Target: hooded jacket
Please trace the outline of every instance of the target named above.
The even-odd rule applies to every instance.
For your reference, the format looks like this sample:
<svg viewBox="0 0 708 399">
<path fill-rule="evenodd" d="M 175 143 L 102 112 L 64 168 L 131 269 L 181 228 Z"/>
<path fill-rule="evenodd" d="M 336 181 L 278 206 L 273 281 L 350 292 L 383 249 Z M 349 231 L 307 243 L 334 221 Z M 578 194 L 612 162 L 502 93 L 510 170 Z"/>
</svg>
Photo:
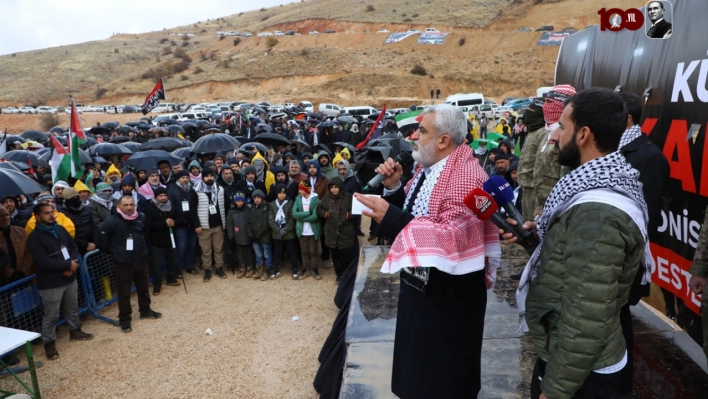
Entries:
<svg viewBox="0 0 708 399">
<path fill-rule="evenodd" d="M 69 233 L 72 238 L 75 236 L 75 226 L 71 219 L 54 209 L 54 215 L 58 224 L 64 228 Z M 36 225 L 36 219 L 33 213 L 30 218 L 29 218 L 25 227 L 25 232 L 29 235 L 35 229 Z"/>
<path fill-rule="evenodd" d="M 224 165 L 217 181 L 220 187 L 224 189 L 224 197 L 228 204 L 233 204 L 233 197 L 237 189 L 239 182 L 236 176 L 234 176 L 232 170 L 232 176 L 231 181 L 227 182 L 224 176 L 224 172 L 226 169 L 231 170 L 231 169 Z M 226 207 L 227 211 L 231 205 L 227 205 Z"/>
<path fill-rule="evenodd" d="M 268 194 L 271 186 L 275 181 L 275 176 L 269 171 L 269 167 L 268 163 L 262 155 L 257 152 L 251 160 L 251 165 L 255 167 L 256 171 L 256 180 L 261 180 L 264 184 L 267 189 L 266 194 Z"/>
<path fill-rule="evenodd" d="M 265 194 L 267 190 L 263 181 L 258 180 L 257 176 L 252 185 L 248 184 L 248 181 L 246 176 L 248 173 L 252 173 L 256 174 L 256 168 L 252 166 L 249 166 L 241 170 L 243 173 L 243 179 L 239 181 L 236 187 L 236 191 L 243 191 L 246 195 L 246 204 L 253 204 L 252 195 L 256 190 L 260 190 Z M 264 201 L 267 199 L 264 195 Z"/>
<path fill-rule="evenodd" d="M 344 189 L 344 183 L 340 177 L 335 177 L 329 183 L 329 185 L 336 185 L 339 189 L 339 193 L 335 196 L 329 193 L 321 200 L 317 208 L 318 217 L 325 219 L 324 229 L 325 243 L 329 248 L 347 249 L 355 246 L 357 238 L 354 226 L 351 219 L 351 212 L 353 196 Z"/>
<path fill-rule="evenodd" d="M 342 160 L 337 164 L 337 168 L 341 164 L 345 165 L 347 170 L 347 174 L 344 180 L 343 186 L 346 191 L 351 194 L 358 193 L 362 192 L 363 187 L 362 186 L 355 175 L 348 161 Z"/>
<path fill-rule="evenodd" d="M 109 179 L 109 175 L 113 173 L 118 173 L 118 179 L 116 182 L 120 181 L 122 177 L 120 170 L 114 165 L 112 163 L 106 172 L 105 176 L 105 182 L 109 184 L 113 184 L 114 182 Z"/>
<path fill-rule="evenodd" d="M 114 201 L 114 206 L 118 204 L 119 199 L 124 196 L 122 189 L 122 185 L 128 185 L 132 187 L 131 193 L 134 201 L 136 203 L 138 212 L 143 213 L 146 211 L 147 202 L 146 198 L 135 189 L 135 179 L 132 174 L 126 174 L 120 182 L 120 185 L 117 190 L 115 190 L 112 197 Z"/>
<path fill-rule="evenodd" d="M 319 157 L 326 157 L 329 162 L 327 166 L 323 167 L 320 164 L 320 171 L 322 175 L 328 179 L 332 179 L 338 176 L 337 170 L 332 165 L 332 159 L 329 154 L 325 151 L 320 151 L 317 155 L 318 165 L 319 163 Z"/>
<path fill-rule="evenodd" d="M 293 200 L 287 198 L 284 200 L 283 211 L 285 218 L 285 222 L 282 226 L 276 222 L 275 218 L 278 212 L 278 201 L 277 199 L 269 204 L 268 221 L 271 231 L 272 239 L 277 240 L 289 240 L 297 238 L 295 231 L 295 220 L 292 216 Z M 284 235 L 281 235 L 281 229 L 284 230 Z"/>
<path fill-rule="evenodd" d="M 250 230 L 250 227 L 248 223 L 250 208 L 245 204 L 240 208 L 234 205 L 228 213 L 227 220 L 227 233 L 229 240 L 233 241 L 236 245 L 251 245 L 253 234 Z"/>
<path fill-rule="evenodd" d="M 194 160 L 189 163 L 187 170 L 189 174 L 190 180 L 192 184 L 196 184 L 197 182 L 201 181 L 201 174 L 202 168 L 198 161 Z M 192 175 L 191 170 L 194 166 L 198 169 L 200 173 L 196 176 Z"/>
<path fill-rule="evenodd" d="M 315 159 L 309 161 L 305 171 L 307 174 L 307 179 L 309 179 L 314 192 L 317 193 L 320 198 L 323 198 L 328 192 L 328 179 L 322 176 L 319 161 Z M 316 181 L 312 185 L 312 178 L 309 174 L 309 165 L 315 165 L 317 169 Z"/>
<path fill-rule="evenodd" d="M 248 217 L 248 231 L 252 234 L 253 242 L 261 244 L 269 244 L 272 242 L 269 222 L 268 220 L 269 206 L 265 199 L 265 193 L 260 190 L 256 191 L 260 191 L 259 195 L 262 195 L 263 200 L 259 206 L 252 204 Z"/>
</svg>

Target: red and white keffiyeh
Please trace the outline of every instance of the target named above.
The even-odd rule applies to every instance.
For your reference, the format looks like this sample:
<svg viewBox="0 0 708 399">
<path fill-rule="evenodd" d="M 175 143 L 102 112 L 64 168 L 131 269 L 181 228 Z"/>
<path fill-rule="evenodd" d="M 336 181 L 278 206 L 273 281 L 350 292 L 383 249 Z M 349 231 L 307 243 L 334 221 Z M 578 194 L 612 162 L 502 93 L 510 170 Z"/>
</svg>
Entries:
<svg viewBox="0 0 708 399">
<path fill-rule="evenodd" d="M 501 255 L 498 230 L 492 222 L 478 220 L 463 203 L 464 197 L 474 188 L 481 187 L 488 177 L 473 154 L 470 147 L 462 145 L 450 154 L 442 171 L 436 181 L 428 202 L 428 215 L 416 217 L 398 234 L 380 271 L 394 274 L 404 267 L 434 267 L 441 271 L 454 275 L 461 275 L 485 269 L 485 257 L 495 259 L 488 268 L 497 269 Z M 422 170 L 419 170 L 406 186 L 404 191 L 408 194 Z"/>
</svg>

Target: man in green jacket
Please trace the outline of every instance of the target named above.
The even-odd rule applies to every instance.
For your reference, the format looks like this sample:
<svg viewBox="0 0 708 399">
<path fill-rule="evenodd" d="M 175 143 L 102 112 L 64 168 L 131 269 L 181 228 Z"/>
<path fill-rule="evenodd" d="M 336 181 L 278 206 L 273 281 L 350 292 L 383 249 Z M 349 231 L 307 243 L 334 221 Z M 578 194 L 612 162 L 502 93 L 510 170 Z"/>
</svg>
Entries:
<svg viewBox="0 0 708 399">
<path fill-rule="evenodd" d="M 346 269 L 358 259 L 358 241 L 351 215 L 353 196 L 344 189 L 344 182 L 339 176 L 329 180 L 329 193 L 318 203 L 317 212 L 320 217 L 325 220 L 324 229 L 325 244 L 330 248 L 332 255 L 332 261 L 336 275 L 335 283 L 339 284 Z"/>
<path fill-rule="evenodd" d="M 703 334 L 703 348 L 708 358 L 708 294 L 706 290 L 706 283 L 708 276 L 708 227 L 706 224 L 708 221 L 708 208 L 705 219 L 699 235 L 697 247 L 694 256 L 693 262 L 689 272 L 692 276 L 689 282 L 689 286 L 696 295 L 701 295 L 702 300 L 701 305 L 702 324 Z"/>
<path fill-rule="evenodd" d="M 300 246 L 302 253 L 303 268 L 299 276 L 300 279 L 304 279 L 311 275 L 316 279 L 320 280 L 319 268 L 320 260 L 318 256 L 318 242 L 320 238 L 322 229 L 316 210 L 319 203 L 319 199 L 317 193 L 313 192 L 309 180 L 305 179 L 299 183 L 298 189 L 299 195 L 296 197 L 292 212 L 292 216 L 296 222 L 296 234 L 299 240 Z"/>
<path fill-rule="evenodd" d="M 537 224 L 526 222 L 523 227 L 537 230 L 539 243 L 524 270 L 517 293 L 523 332 L 527 327 L 539 357 L 535 366 L 531 383 L 531 398 L 553 399 L 583 397 L 602 397 L 623 398 L 631 396 L 631 381 L 622 370 L 633 365 L 627 363 L 627 350 L 620 323 L 620 310 L 627 303 L 630 287 L 641 263 L 647 265 L 647 273 L 651 272 L 653 262 L 649 251 L 647 231 L 647 211 L 638 177 L 640 173 L 631 167 L 617 150 L 627 119 L 627 110 L 623 101 L 617 94 L 605 89 L 592 88 L 558 100 L 564 105 L 558 128 L 552 134 L 551 140 L 557 142 L 559 147 L 558 162 L 572 170 L 553 187 Z M 505 238 L 515 241 L 506 233 Z"/>
</svg>

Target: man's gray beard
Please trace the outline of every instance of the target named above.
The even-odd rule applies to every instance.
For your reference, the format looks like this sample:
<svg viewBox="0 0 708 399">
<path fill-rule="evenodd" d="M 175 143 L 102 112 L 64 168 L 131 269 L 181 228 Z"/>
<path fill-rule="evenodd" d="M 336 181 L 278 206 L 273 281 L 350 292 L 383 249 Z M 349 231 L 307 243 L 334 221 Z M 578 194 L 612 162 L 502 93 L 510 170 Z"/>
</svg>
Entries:
<svg viewBox="0 0 708 399">
<path fill-rule="evenodd" d="M 417 162 L 425 167 L 431 167 L 435 163 L 434 158 L 434 148 L 432 144 L 427 148 L 420 145 L 418 145 L 418 150 L 414 150 L 412 154 L 412 158 Z"/>
</svg>

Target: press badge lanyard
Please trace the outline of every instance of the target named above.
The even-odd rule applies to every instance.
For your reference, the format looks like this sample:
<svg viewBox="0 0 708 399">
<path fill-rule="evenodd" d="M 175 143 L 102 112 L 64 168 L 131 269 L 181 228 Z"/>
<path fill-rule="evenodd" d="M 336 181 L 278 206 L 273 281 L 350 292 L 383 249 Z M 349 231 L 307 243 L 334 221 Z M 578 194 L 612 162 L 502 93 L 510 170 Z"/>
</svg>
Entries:
<svg viewBox="0 0 708 399">
<path fill-rule="evenodd" d="M 132 234 L 130 234 L 127 239 L 126 244 L 126 250 L 128 251 L 132 251 L 133 249 L 133 241 Z"/>
<path fill-rule="evenodd" d="M 216 206 L 218 202 L 218 199 L 216 199 L 216 193 L 213 193 L 211 199 L 209 199 L 209 212 L 212 216 L 213 215 L 217 213 L 217 209 Z"/>
</svg>

